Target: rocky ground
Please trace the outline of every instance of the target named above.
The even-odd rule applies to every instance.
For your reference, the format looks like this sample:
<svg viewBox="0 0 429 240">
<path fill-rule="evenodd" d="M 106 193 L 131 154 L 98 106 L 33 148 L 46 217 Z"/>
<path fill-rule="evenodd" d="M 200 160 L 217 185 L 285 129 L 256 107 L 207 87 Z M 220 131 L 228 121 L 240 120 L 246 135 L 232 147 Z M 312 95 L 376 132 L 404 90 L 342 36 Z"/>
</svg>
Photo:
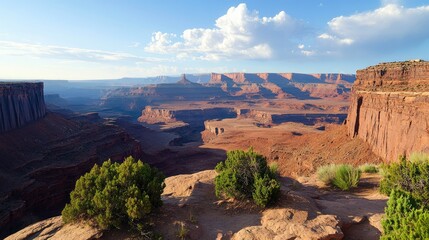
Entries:
<svg viewBox="0 0 429 240">
<path fill-rule="evenodd" d="M 381 231 L 380 220 L 384 211 L 387 198 L 378 193 L 379 174 L 365 174 L 358 187 L 350 191 L 340 191 L 331 189 L 324 186 L 313 175 L 295 180 L 291 178 L 281 178 L 282 194 L 277 204 L 266 209 L 260 209 L 249 203 L 239 203 L 232 201 L 222 201 L 217 199 L 214 194 L 213 178 L 217 175 L 213 169 L 192 174 L 172 176 L 166 179 L 166 187 L 163 194 L 164 205 L 153 219 L 154 230 L 166 239 L 178 239 L 179 228 L 183 225 L 187 231 L 186 239 L 333 239 L 378 239 Z M 125 231 L 117 231 L 103 232 L 82 223 L 63 225 L 59 217 L 54 217 L 26 228 L 5 239 L 130 239 L 136 237 Z"/>
</svg>

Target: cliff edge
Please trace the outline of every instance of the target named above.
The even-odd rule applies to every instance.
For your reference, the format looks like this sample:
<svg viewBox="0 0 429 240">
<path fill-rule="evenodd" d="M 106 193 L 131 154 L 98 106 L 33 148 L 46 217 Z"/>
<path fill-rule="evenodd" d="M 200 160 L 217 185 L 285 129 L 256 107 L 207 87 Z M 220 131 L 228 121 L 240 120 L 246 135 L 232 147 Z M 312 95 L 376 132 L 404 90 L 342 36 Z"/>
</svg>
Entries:
<svg viewBox="0 0 429 240">
<path fill-rule="evenodd" d="M 46 115 L 46 110 L 43 91 L 43 83 L 12 83 L 0 82 L 0 133 L 21 127 L 31 122 L 38 120 Z"/>
<path fill-rule="evenodd" d="M 418 60 L 401 62 L 384 63 L 373 66 L 357 71 L 356 80 L 352 88 L 351 103 L 349 110 L 347 121 L 348 133 L 351 137 L 357 137 L 370 144 L 372 150 L 386 161 L 395 161 L 399 155 L 409 155 L 412 151 L 429 152 L 429 62 Z"/>
</svg>

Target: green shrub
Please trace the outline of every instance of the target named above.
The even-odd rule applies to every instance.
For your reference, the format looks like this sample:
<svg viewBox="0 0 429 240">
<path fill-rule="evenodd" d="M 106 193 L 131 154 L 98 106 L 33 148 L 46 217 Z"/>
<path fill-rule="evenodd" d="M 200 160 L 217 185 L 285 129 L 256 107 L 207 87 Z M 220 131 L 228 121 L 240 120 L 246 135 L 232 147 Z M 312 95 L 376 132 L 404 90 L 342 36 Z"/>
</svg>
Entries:
<svg viewBox="0 0 429 240">
<path fill-rule="evenodd" d="M 382 220 L 383 232 L 381 239 L 387 240 L 394 239 L 401 239 L 405 240 L 412 239 L 429 239 L 429 211 L 421 206 L 410 194 L 397 190 L 392 190 L 386 207 L 384 220 Z"/>
<path fill-rule="evenodd" d="M 329 185 L 331 184 L 333 179 L 334 179 L 337 167 L 337 165 L 333 164 L 328 164 L 330 165 L 326 165 L 319 167 L 317 171 L 318 179 L 327 185 Z"/>
<path fill-rule="evenodd" d="M 334 179 L 332 179 L 332 184 L 342 190 L 348 190 L 353 187 L 357 187 L 358 183 L 360 179 L 360 171 L 352 166 L 343 164 L 342 165 L 338 165 L 336 170 Z"/>
<path fill-rule="evenodd" d="M 272 178 L 277 178 L 279 177 L 279 173 L 278 164 L 277 162 L 273 162 L 269 164 L 269 173 L 271 177 Z"/>
<path fill-rule="evenodd" d="M 265 157 L 255 152 L 250 148 L 247 152 L 240 150 L 228 151 L 226 160 L 218 164 L 215 169 L 219 174 L 215 179 L 215 189 L 217 197 L 233 197 L 239 199 L 248 199 L 253 198 L 254 202 L 263 207 L 270 203 L 274 202 L 278 196 L 280 191 L 280 186 L 276 178 L 275 169 L 270 169 L 267 165 Z"/>
<path fill-rule="evenodd" d="M 328 165 L 322 166 L 317 170 L 318 179 L 323 182 L 327 185 L 331 185 L 339 188 L 342 190 L 347 190 L 352 187 L 356 187 L 360 179 L 360 171 L 352 166 L 351 165 L 343 164 L 338 165 L 334 164 L 330 164 Z"/>
<path fill-rule="evenodd" d="M 62 212 L 63 221 L 67 223 L 77 221 L 83 219 L 93 219 L 97 225 L 103 229 L 114 227 L 118 228 L 124 224 L 129 224 L 133 226 L 138 222 L 142 222 L 145 218 L 153 209 L 162 205 L 161 196 L 164 186 L 164 175 L 157 170 L 143 163 L 139 160 L 135 161 L 133 157 L 127 157 L 123 163 L 113 163 L 109 160 L 104 162 L 100 168 L 97 164 L 90 171 L 76 181 L 75 189 L 70 194 L 70 203 L 66 205 Z"/>
<path fill-rule="evenodd" d="M 252 194 L 252 197 L 255 203 L 259 206 L 264 207 L 268 205 L 272 201 L 277 199 L 280 193 L 280 185 L 277 180 L 270 178 L 268 174 L 263 177 L 262 177 L 258 175 L 255 177 L 254 186 L 254 190 Z"/>
<path fill-rule="evenodd" d="M 383 178 L 380 184 L 380 192 L 391 195 L 384 213 L 386 213 L 382 223 L 384 231 L 381 239 L 429 239 L 429 185 L 429 158 L 423 154 L 419 153 L 417 154 L 411 154 L 409 162 L 405 157 L 400 157 L 399 162 L 389 164 L 383 166 Z"/>
<path fill-rule="evenodd" d="M 383 178 L 380 183 L 380 191 L 388 196 L 393 189 L 395 189 L 409 193 L 415 199 L 425 204 L 429 204 L 429 161 L 409 161 L 404 157 L 400 157 L 400 161 L 383 166 Z"/>
<path fill-rule="evenodd" d="M 429 155 L 425 153 L 419 152 L 414 152 L 410 154 L 409 158 L 408 158 L 410 162 L 416 163 L 420 163 L 429 162 Z"/>
<path fill-rule="evenodd" d="M 377 165 L 373 164 L 366 163 L 364 164 L 359 166 L 359 170 L 364 173 L 377 173 L 379 170 Z"/>
<path fill-rule="evenodd" d="M 181 222 L 177 223 L 178 227 L 177 230 L 176 235 L 179 239 L 184 240 L 188 237 L 189 233 L 189 229 L 186 226 L 184 222 Z"/>
</svg>

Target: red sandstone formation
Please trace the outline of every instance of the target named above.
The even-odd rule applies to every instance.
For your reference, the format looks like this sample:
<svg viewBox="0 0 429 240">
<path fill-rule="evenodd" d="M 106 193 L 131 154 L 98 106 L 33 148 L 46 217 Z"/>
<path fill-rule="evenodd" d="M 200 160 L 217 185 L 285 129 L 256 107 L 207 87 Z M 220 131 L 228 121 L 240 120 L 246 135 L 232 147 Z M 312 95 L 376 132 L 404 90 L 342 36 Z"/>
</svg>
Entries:
<svg viewBox="0 0 429 240">
<path fill-rule="evenodd" d="M 183 75 L 181 79 L 176 83 L 151 85 L 145 86 L 120 88 L 108 90 L 102 98 L 101 106 L 123 111 L 134 111 L 137 109 L 143 109 L 145 106 L 175 101 L 215 101 L 257 99 L 326 99 L 343 100 L 348 99 L 351 86 L 354 79 L 354 75 L 335 74 L 319 74 L 275 73 L 258 73 L 254 74 L 246 73 L 232 73 L 220 74 L 212 73 L 210 81 L 206 84 L 200 84 L 191 82 Z"/>
<path fill-rule="evenodd" d="M 43 93 L 43 83 L 2 83 L 0 82 L 0 133 L 21 127 L 31 122 L 33 122 L 45 116 L 46 111 Z"/>
<path fill-rule="evenodd" d="M 212 73 L 209 85 L 221 85 L 223 90 L 234 96 L 252 96 L 259 95 L 264 98 L 296 98 L 300 99 L 319 98 L 334 98 L 347 99 L 352 83 L 355 80 L 354 75 L 334 74 L 310 74 L 288 73 L 258 73 L 254 74 L 246 73 L 228 73 L 222 74 Z"/>
<path fill-rule="evenodd" d="M 429 62 L 419 61 L 408 61 L 404 62 L 384 63 L 369 67 L 365 69 L 357 71 L 357 78 L 352 91 L 351 104 L 347 121 L 348 128 L 348 132 L 351 137 L 358 137 L 369 143 L 375 153 L 379 155 L 387 161 L 395 161 L 399 155 L 407 155 L 415 151 L 420 151 L 429 152 Z"/>
<path fill-rule="evenodd" d="M 146 108 L 142 111 L 142 115 L 138 119 L 139 122 L 143 122 L 151 124 L 164 123 L 169 123 L 173 122 L 180 121 L 190 124 L 197 125 L 203 125 L 204 121 L 210 119 L 214 119 L 233 118 L 237 116 L 233 108 L 221 108 L 219 107 L 213 108 L 208 107 L 204 108 L 191 108 L 193 107 L 182 109 L 167 109 L 156 107 L 146 106 Z"/>
</svg>

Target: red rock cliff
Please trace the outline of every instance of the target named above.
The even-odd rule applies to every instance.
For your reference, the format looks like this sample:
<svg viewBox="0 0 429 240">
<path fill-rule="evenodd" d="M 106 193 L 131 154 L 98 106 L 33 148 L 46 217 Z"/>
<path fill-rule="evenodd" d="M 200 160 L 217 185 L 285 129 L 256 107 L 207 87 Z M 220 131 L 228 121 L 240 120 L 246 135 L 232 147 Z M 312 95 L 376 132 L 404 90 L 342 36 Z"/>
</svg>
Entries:
<svg viewBox="0 0 429 240">
<path fill-rule="evenodd" d="M 348 132 L 351 137 L 359 137 L 370 144 L 374 152 L 383 158 L 387 161 L 395 161 L 399 155 L 407 155 L 415 151 L 420 151 L 429 152 L 429 62 L 419 61 L 409 61 L 405 62 L 385 63 L 369 67 L 365 69 L 357 71 L 357 78 L 352 89 L 351 103 L 347 120 Z"/>
<path fill-rule="evenodd" d="M 0 83 L 0 133 L 24 126 L 28 123 L 35 121 L 45 116 L 46 112 L 43 91 L 43 83 Z"/>
</svg>

